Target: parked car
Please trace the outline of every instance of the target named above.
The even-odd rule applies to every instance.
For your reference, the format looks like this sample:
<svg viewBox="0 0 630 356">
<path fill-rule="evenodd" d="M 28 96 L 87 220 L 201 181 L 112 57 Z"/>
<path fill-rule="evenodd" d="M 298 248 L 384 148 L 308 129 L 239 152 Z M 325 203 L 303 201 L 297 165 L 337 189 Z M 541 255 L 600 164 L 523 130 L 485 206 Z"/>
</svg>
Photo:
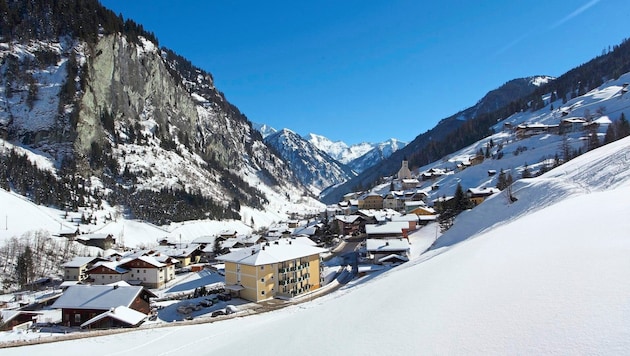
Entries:
<svg viewBox="0 0 630 356">
<path fill-rule="evenodd" d="M 204 307 L 209 307 L 213 305 L 214 304 L 212 300 L 210 299 L 204 299 L 206 300 L 202 300 L 199 304 Z"/>
<path fill-rule="evenodd" d="M 225 311 L 223 310 L 217 310 L 213 312 L 212 311 L 211 317 L 222 316 L 222 315 L 226 315 Z"/>
<path fill-rule="evenodd" d="M 236 306 L 232 305 L 227 305 L 225 309 L 226 314 L 232 314 L 237 312 L 238 310 Z"/>
<path fill-rule="evenodd" d="M 232 299 L 232 298 L 230 294 L 220 294 L 217 296 L 219 300 L 223 301 L 227 301 Z"/>
</svg>

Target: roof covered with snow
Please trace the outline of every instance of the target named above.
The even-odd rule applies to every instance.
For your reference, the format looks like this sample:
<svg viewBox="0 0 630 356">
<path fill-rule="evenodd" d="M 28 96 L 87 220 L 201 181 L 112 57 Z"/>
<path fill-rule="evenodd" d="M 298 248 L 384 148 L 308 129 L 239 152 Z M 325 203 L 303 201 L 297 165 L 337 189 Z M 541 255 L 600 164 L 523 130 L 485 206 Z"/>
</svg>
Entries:
<svg viewBox="0 0 630 356">
<path fill-rule="evenodd" d="M 253 246 L 249 248 L 244 248 L 216 258 L 217 260 L 255 266 L 271 264 L 309 256 L 327 252 L 327 250 L 306 244 L 297 242 L 293 239 L 278 239 L 277 241 Z"/>
<path fill-rule="evenodd" d="M 88 309 L 107 310 L 119 306 L 125 306 L 129 307 L 135 299 L 143 291 L 143 287 L 139 286 L 119 286 L 97 285 L 75 285 L 68 288 L 63 294 L 52 306 L 52 308 L 62 309 L 63 308 Z"/>
<path fill-rule="evenodd" d="M 118 306 L 113 309 L 98 315 L 88 320 L 81 325 L 82 328 L 90 325 L 96 322 L 105 318 L 110 318 L 115 319 L 129 325 L 134 326 L 139 324 L 148 316 L 131 308 L 123 306 Z"/>
<path fill-rule="evenodd" d="M 366 239 L 366 250 L 370 252 L 385 252 L 404 251 L 408 251 L 410 248 L 409 240 L 401 238 L 399 239 Z"/>
</svg>

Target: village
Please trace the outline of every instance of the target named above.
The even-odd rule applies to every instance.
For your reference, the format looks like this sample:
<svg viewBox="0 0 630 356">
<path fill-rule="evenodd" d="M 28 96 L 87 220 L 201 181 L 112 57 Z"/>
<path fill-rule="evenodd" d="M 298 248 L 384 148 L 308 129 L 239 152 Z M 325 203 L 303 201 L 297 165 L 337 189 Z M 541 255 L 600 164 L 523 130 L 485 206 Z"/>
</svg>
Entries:
<svg viewBox="0 0 630 356">
<path fill-rule="evenodd" d="M 427 195 L 416 188 L 418 181 L 413 179 L 405 160 L 400 171 L 391 181 L 399 189 L 384 196 L 367 192 L 361 195 L 349 194 L 338 204 L 330 206 L 318 216 L 297 216 L 291 220 L 271 226 L 262 234 L 241 234 L 234 230 L 225 230 L 214 236 L 199 236 L 184 242 L 166 238 L 149 248 L 120 249 L 115 237 L 110 234 L 80 233 L 79 229 L 60 233 L 66 238 L 99 249 L 99 256 L 77 256 L 63 263 L 63 276 L 40 279 L 31 283 L 26 290 L 1 296 L 2 320 L 1 329 L 7 338 L 0 337 L 0 344 L 7 346 L 47 334 L 53 339 L 70 335 L 88 336 L 91 332 L 124 328 L 153 327 L 181 322 L 209 322 L 271 310 L 313 299 L 370 273 L 377 273 L 408 261 L 411 253 L 421 254 L 437 239 L 437 231 L 432 228 L 423 240 L 413 246 L 413 234 L 423 226 L 436 220 L 436 211 L 426 205 Z"/>
<path fill-rule="evenodd" d="M 385 183 L 370 190 L 346 194 L 339 203 L 328 206 L 317 215 L 302 216 L 291 214 L 292 219 L 272 225 L 259 234 L 242 234 L 235 230 L 225 230 L 214 236 L 164 238 L 151 247 L 127 249 L 111 234 L 81 233 L 78 229 L 59 232 L 66 239 L 99 249 L 98 256 L 77 256 L 63 263 L 63 276 L 44 278 L 32 282 L 26 290 L 0 296 L 0 306 L 2 314 L 0 345 L 9 346 L 41 340 L 54 340 L 65 337 L 81 337 L 126 329 L 209 322 L 274 310 L 313 299 L 336 290 L 350 283 L 361 283 L 362 277 L 383 272 L 427 251 L 440 235 L 439 216 L 452 204 L 453 196 L 436 196 L 431 192 L 438 187 L 442 178 L 482 163 L 487 155 L 480 149 L 478 153 L 453 165 L 453 170 L 432 168 L 422 172 L 412 172 L 404 158 L 396 175 L 384 179 Z M 582 118 L 564 118 L 559 125 L 504 125 L 503 129 L 518 141 L 535 135 L 589 132 L 594 126 L 600 134 L 610 122 L 603 116 L 596 120 L 588 121 Z M 465 196 L 473 207 L 501 191 L 493 186 L 466 188 Z M 500 148 L 493 147 L 492 155 L 500 155 Z M 488 170 L 488 176 L 493 177 L 497 170 Z"/>
</svg>

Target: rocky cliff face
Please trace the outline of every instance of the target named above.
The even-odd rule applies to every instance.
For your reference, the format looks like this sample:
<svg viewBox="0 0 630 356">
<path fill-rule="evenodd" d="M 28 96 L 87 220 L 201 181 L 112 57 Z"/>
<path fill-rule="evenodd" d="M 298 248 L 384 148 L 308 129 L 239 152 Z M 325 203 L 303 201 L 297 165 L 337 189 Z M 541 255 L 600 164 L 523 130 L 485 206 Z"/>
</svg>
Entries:
<svg viewBox="0 0 630 356">
<path fill-rule="evenodd" d="M 238 214 L 242 206 L 263 210 L 268 209 L 271 194 L 285 200 L 290 195 L 303 196 L 305 189 L 279 156 L 268 148 L 257 131 L 253 130 L 249 121 L 214 87 L 212 76 L 167 49 L 160 49 L 152 42 L 140 36 L 134 43 L 121 33 L 102 35 L 93 43 L 67 38 L 57 41 L 40 41 L 36 43 L 3 43 L 0 49 L 3 61 L 1 69 L 3 86 L 0 90 L 0 131 L 5 139 L 45 152 L 53 167 L 63 167 L 65 174 L 78 174 L 85 179 L 99 179 L 110 196 L 105 198 L 124 205 L 136 203 L 133 195 L 141 191 L 179 191 L 212 199 L 212 208 L 218 212 L 222 209 Z M 49 53 L 50 63 L 32 64 L 40 53 Z"/>
</svg>

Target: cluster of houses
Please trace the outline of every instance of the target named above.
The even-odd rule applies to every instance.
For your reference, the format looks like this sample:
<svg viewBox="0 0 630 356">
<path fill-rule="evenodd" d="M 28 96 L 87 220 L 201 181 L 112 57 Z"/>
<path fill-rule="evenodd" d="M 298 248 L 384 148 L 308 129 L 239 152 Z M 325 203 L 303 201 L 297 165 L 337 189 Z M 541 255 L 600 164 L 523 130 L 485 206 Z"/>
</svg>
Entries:
<svg viewBox="0 0 630 356">
<path fill-rule="evenodd" d="M 174 279 L 179 269 L 193 270 L 205 267 L 200 262 L 210 254 L 224 253 L 213 257 L 222 264 L 225 276 L 225 290 L 232 295 L 255 302 L 276 297 L 292 298 L 320 288 L 323 280 L 320 254 L 328 250 L 318 247 L 307 235 L 317 231 L 319 224 L 309 224 L 300 228 L 298 220 L 272 227 L 265 236 L 252 235 L 248 236 L 238 235 L 236 231 L 227 230 L 214 237 L 200 237 L 187 244 L 170 243 L 167 239 L 160 241 L 160 245 L 149 249 L 121 253 L 110 249 L 103 252 L 106 257 L 76 257 L 64 264 L 64 281 L 61 285 L 62 291 L 49 298 L 49 302 L 31 307 L 29 311 L 23 309 L 6 311 L 6 316 L 0 326 L 0 330 L 27 327 L 35 320 L 41 321 L 52 310 L 60 311 L 61 325 L 68 327 L 95 328 L 134 327 L 145 321 L 151 311 L 150 299 L 157 296 L 150 290 L 161 289 Z M 219 251 L 212 251 L 218 246 Z"/>
<path fill-rule="evenodd" d="M 541 134 L 554 134 L 559 135 L 584 131 L 605 132 L 612 121 L 606 116 L 602 116 L 596 119 L 590 120 L 583 117 L 568 117 L 561 119 L 560 124 L 543 124 L 539 123 L 527 124 L 521 124 L 514 127 L 509 123 L 504 123 L 504 129 L 513 131 L 515 134 L 517 139 L 522 139 Z"/>
</svg>

